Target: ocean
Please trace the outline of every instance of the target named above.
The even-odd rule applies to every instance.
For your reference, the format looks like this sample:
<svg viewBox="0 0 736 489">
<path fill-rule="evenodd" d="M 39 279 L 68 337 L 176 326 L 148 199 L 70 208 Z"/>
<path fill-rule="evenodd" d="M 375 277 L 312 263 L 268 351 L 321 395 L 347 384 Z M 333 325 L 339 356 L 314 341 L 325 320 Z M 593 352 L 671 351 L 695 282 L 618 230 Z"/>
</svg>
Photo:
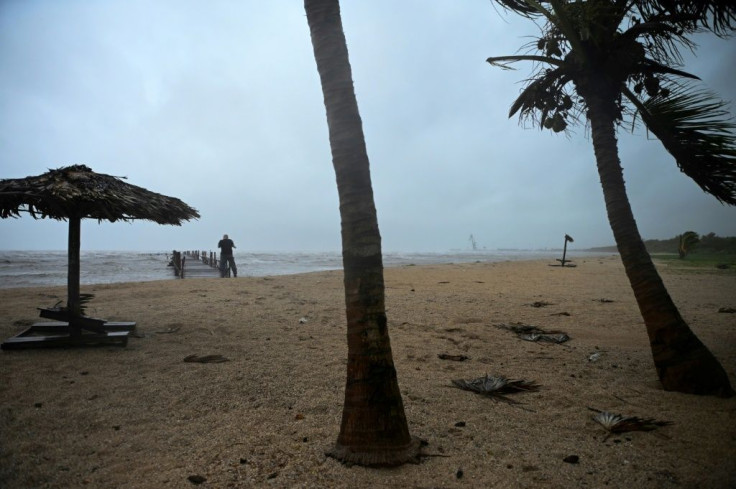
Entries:
<svg viewBox="0 0 736 489">
<path fill-rule="evenodd" d="M 80 251 L 80 281 L 82 285 L 127 282 L 150 281 L 175 279 L 173 268 L 169 266 L 171 259 L 171 252 L 89 251 Z M 0 288 L 6 288 L 67 285 L 67 251 L 0 251 Z M 342 269 L 342 258 L 340 252 L 316 252 L 248 253 L 240 252 L 235 257 L 240 276 L 261 276 L 284 275 L 338 269 Z M 556 258 L 561 258 L 561 250 L 532 250 L 484 251 L 455 251 L 443 253 L 407 253 L 387 252 L 383 258 L 385 267 L 450 263 L 491 262 L 518 260 L 548 259 L 554 264 Z M 572 260 L 604 255 L 605 253 L 568 250 L 567 258 Z"/>
</svg>

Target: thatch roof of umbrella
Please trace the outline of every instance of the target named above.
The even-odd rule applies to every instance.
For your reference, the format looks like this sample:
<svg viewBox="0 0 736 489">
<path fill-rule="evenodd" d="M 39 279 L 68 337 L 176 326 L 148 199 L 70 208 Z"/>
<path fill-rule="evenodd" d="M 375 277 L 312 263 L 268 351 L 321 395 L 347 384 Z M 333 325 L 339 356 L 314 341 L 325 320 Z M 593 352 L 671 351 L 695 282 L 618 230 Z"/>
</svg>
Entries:
<svg viewBox="0 0 736 489">
<path fill-rule="evenodd" d="M 69 238 L 68 253 L 69 261 L 67 310 L 70 318 L 70 328 L 74 317 L 81 316 L 79 281 L 80 222 L 83 217 L 114 222 L 119 220 L 128 221 L 140 219 L 153 221 L 160 224 L 180 225 L 182 221 L 199 218 L 198 211 L 176 198 L 168 197 L 125 182 L 119 177 L 96 173 L 85 165 L 75 165 L 51 170 L 41 175 L 17 179 L 0 179 L 0 218 L 19 217 L 21 212 L 28 212 L 35 218 L 49 218 L 69 221 Z M 79 334 L 78 328 L 72 328 L 74 333 Z"/>
<path fill-rule="evenodd" d="M 123 177 L 117 177 L 94 172 L 85 165 L 73 165 L 52 170 L 37 176 L 15 179 L 0 179 L 0 218 L 19 217 L 20 212 L 28 212 L 35 218 L 50 218 L 64 221 L 75 216 L 113 222 L 120 220 L 127 221 L 139 219 L 148 220 L 161 224 L 179 225 L 184 221 L 199 217 L 198 212 L 177 198 L 169 197 L 123 181 Z"/>
</svg>

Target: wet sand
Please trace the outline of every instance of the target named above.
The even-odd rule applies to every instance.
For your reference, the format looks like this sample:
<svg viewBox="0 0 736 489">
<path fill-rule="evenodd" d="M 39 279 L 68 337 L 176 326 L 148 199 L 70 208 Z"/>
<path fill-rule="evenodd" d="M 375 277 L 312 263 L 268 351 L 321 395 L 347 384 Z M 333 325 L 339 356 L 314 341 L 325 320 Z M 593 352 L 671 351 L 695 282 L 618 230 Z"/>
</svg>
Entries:
<svg viewBox="0 0 736 489">
<path fill-rule="evenodd" d="M 395 362 L 411 433 L 427 441 L 423 463 L 391 469 L 347 467 L 324 455 L 338 435 L 344 388 L 346 345 L 341 271 L 264 278 L 198 279 L 82 286 L 82 292 L 96 294 L 87 311 L 90 316 L 138 323 L 137 335 L 124 347 L 0 352 L 0 483 L 3 488 L 187 488 L 265 487 L 548 488 L 721 488 L 736 487 L 736 400 L 664 392 L 656 377 L 644 327 L 618 256 L 580 260 L 575 268 L 551 267 L 544 261 L 408 266 L 385 269 L 387 312 Z M 718 358 L 736 385 L 736 314 L 718 313 L 720 307 L 736 308 L 736 274 L 731 270 L 686 271 L 660 265 L 663 279 L 686 321 Z M 65 299 L 65 287 L 0 289 L 0 337 L 10 337 L 39 319 L 37 309 Z M 542 387 L 539 391 L 512 395 L 519 405 L 498 401 L 452 387 L 452 379 L 473 379 L 487 374 L 534 381 Z M 592 409 L 672 422 L 653 431 L 611 434 L 592 419 Z M 500 326 L 516 323 L 567 333 L 571 340 L 560 344 L 525 341 Z M 229 361 L 218 363 L 184 362 L 189 355 L 220 355 Z M 465 361 L 444 360 L 439 354 L 467 356 Z"/>
</svg>

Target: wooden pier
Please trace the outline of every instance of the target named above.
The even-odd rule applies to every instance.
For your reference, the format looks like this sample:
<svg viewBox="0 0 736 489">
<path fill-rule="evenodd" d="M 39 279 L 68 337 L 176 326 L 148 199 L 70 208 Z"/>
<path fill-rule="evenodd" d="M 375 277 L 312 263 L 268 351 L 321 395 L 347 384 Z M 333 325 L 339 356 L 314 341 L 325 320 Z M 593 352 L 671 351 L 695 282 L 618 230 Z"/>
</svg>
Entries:
<svg viewBox="0 0 736 489">
<path fill-rule="evenodd" d="M 219 267 L 220 263 L 217 253 L 205 251 L 186 251 L 182 252 L 174 250 L 172 260 L 175 276 L 181 278 L 204 277 L 220 277 L 220 272 Z M 230 270 L 227 270 L 226 276 L 230 277 Z"/>
</svg>

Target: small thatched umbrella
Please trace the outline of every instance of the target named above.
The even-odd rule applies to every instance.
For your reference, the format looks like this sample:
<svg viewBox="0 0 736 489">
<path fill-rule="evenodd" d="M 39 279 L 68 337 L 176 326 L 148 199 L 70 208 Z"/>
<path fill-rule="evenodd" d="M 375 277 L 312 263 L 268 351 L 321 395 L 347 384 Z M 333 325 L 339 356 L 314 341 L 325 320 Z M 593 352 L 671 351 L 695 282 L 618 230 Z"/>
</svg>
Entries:
<svg viewBox="0 0 736 489">
<path fill-rule="evenodd" d="M 28 212 L 35 218 L 49 218 L 69 221 L 68 260 L 68 292 L 67 313 L 70 317 L 81 316 L 79 260 L 81 219 L 88 218 L 113 222 L 120 220 L 129 221 L 140 219 L 153 221 L 160 224 L 179 225 L 184 221 L 199 217 L 198 212 L 177 198 L 168 197 L 125 182 L 119 177 L 96 173 L 85 165 L 75 165 L 48 171 L 38 176 L 16 179 L 0 179 L 0 218 L 19 217 L 21 212 Z M 72 335 L 80 333 L 71 329 Z"/>
</svg>

